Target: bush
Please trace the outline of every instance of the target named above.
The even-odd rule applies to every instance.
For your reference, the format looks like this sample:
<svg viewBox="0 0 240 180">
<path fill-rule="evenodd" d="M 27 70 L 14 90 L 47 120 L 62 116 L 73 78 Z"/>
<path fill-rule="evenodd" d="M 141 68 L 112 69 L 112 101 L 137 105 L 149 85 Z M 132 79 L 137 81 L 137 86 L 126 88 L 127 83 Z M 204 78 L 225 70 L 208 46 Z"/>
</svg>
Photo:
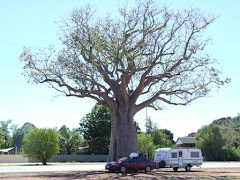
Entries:
<svg viewBox="0 0 240 180">
<path fill-rule="evenodd" d="M 27 135 L 25 135 L 23 141 L 23 146 L 22 148 L 23 152 L 21 153 L 27 154 L 28 157 L 33 159 L 41 161 L 43 165 L 44 165 L 48 164 L 46 163 L 52 156 L 56 155 L 59 151 L 59 138 L 58 134 L 55 130 L 51 129 L 37 129 L 37 128 L 29 131 Z"/>
<path fill-rule="evenodd" d="M 227 161 L 239 161 L 240 159 L 240 155 L 237 149 L 228 145 L 227 145 L 223 147 L 224 157 L 223 155 L 224 159 L 222 160 Z"/>
</svg>

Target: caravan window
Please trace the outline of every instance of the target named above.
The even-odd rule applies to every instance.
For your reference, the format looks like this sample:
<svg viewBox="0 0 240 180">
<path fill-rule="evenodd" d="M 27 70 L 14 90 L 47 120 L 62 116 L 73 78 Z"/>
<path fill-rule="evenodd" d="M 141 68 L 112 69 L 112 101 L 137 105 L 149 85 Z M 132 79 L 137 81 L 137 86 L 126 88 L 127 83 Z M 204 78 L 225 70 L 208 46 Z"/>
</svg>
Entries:
<svg viewBox="0 0 240 180">
<path fill-rule="evenodd" d="M 179 157 L 182 157 L 182 151 L 179 151 Z"/>
<path fill-rule="evenodd" d="M 199 157 L 199 152 L 191 152 L 191 156 L 192 158 L 197 157 Z"/>
<path fill-rule="evenodd" d="M 165 151 L 159 151 L 161 152 L 156 155 L 161 159 L 166 159 L 167 155 L 167 152 Z"/>
<path fill-rule="evenodd" d="M 172 152 L 171 155 L 172 158 L 177 158 L 177 152 Z"/>
</svg>

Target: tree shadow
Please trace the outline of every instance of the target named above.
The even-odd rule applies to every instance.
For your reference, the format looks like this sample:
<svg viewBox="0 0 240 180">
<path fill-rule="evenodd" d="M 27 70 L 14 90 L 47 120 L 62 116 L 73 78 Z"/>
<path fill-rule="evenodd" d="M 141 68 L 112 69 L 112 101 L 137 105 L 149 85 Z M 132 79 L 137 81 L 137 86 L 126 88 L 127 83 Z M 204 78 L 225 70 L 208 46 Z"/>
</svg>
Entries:
<svg viewBox="0 0 240 180">
<path fill-rule="evenodd" d="M 17 175 L 12 176 L 13 177 L 17 177 L 20 179 L 55 179 L 53 180 L 62 179 L 100 179 L 98 180 L 107 179 L 107 180 L 114 179 L 147 179 L 151 180 L 166 179 L 178 180 L 189 179 L 206 179 L 210 180 L 227 179 L 238 179 L 240 176 L 240 170 L 238 169 L 229 171 L 219 170 L 207 170 L 199 169 L 188 172 L 181 170 L 175 172 L 172 170 L 168 169 L 166 170 L 156 170 L 149 172 L 151 173 L 139 172 L 132 172 L 122 173 L 118 172 L 98 171 L 82 171 L 60 172 L 54 172 L 24 173 L 20 173 Z M 230 172 L 235 173 L 235 175 L 231 174 L 229 174 Z"/>
<path fill-rule="evenodd" d="M 143 172 L 139 172 L 135 173 L 136 172 L 130 172 L 124 173 L 114 172 L 98 171 L 92 171 L 86 172 L 81 171 L 77 172 L 72 172 L 62 173 L 64 172 L 59 173 L 43 174 L 33 176 L 36 178 L 49 179 L 91 179 L 143 179 L 156 180 L 160 178 L 161 177 L 156 178 L 155 176 L 158 175 L 154 172 L 147 173 Z"/>
<path fill-rule="evenodd" d="M 188 179 L 187 176 L 191 174 L 192 177 L 193 173 L 195 173 L 195 174 L 200 172 L 202 171 L 191 171 L 191 173 L 183 171 L 178 171 L 176 172 L 167 170 L 165 171 L 151 171 L 150 173 L 140 172 L 131 172 L 123 173 L 117 172 L 97 171 L 88 171 L 82 172 L 84 171 L 74 172 L 65 172 L 67 173 L 61 172 L 57 173 L 36 175 L 35 177 L 37 178 L 50 179 L 98 179 L 147 179 L 151 180 L 166 179 Z"/>
</svg>

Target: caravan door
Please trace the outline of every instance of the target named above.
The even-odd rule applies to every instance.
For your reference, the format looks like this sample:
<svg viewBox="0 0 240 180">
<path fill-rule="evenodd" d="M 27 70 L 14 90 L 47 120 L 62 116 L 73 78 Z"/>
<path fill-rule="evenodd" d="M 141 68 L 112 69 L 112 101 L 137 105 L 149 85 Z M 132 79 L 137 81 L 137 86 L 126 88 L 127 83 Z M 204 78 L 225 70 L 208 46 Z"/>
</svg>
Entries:
<svg viewBox="0 0 240 180">
<path fill-rule="evenodd" d="M 178 159 L 179 163 L 179 167 L 183 167 L 183 152 L 182 151 L 178 151 L 178 156 L 179 158 Z"/>
</svg>

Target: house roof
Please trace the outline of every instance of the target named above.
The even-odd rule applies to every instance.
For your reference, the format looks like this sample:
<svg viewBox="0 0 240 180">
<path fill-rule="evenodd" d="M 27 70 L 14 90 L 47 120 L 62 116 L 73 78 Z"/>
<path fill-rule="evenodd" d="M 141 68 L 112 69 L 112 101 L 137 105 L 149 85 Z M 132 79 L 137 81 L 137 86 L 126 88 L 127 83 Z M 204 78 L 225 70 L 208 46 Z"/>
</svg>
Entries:
<svg viewBox="0 0 240 180">
<path fill-rule="evenodd" d="M 181 137 L 179 138 L 178 138 L 176 143 L 177 145 L 182 144 L 196 144 L 197 142 L 196 138 L 192 137 Z"/>
<path fill-rule="evenodd" d="M 9 151 L 15 148 L 16 147 L 11 147 L 13 148 L 1 149 L 0 148 L 0 152 L 8 153 Z"/>
</svg>

